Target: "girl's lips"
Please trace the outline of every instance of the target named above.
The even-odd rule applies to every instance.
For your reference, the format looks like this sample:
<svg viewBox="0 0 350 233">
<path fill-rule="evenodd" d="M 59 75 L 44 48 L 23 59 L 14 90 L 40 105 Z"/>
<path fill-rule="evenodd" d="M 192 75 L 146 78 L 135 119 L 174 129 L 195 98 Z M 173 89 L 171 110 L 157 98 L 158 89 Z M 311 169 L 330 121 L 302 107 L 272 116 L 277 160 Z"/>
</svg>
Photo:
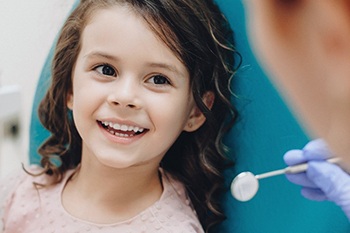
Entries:
<svg viewBox="0 0 350 233">
<path fill-rule="evenodd" d="M 118 138 L 123 140 L 124 141 L 130 140 L 132 139 L 136 139 L 148 132 L 148 129 L 140 128 L 135 126 L 121 125 L 116 124 L 111 122 L 101 121 L 97 121 L 97 122 L 102 130 L 110 135 L 114 141 Z"/>
</svg>

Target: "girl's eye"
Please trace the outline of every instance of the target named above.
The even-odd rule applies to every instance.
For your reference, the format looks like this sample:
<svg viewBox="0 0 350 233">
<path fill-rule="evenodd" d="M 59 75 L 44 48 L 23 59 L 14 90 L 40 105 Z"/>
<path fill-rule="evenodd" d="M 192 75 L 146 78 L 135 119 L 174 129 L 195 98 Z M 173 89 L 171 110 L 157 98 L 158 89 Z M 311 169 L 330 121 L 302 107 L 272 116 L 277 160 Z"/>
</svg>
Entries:
<svg viewBox="0 0 350 233">
<path fill-rule="evenodd" d="M 148 82 L 152 82 L 154 84 L 159 85 L 163 85 L 170 84 L 169 80 L 165 77 L 161 75 L 154 75 L 156 76 L 152 76 L 148 81 Z"/>
<path fill-rule="evenodd" d="M 116 72 L 114 68 L 108 65 L 100 65 L 95 68 L 95 69 L 98 73 L 108 76 L 116 76 Z"/>
</svg>

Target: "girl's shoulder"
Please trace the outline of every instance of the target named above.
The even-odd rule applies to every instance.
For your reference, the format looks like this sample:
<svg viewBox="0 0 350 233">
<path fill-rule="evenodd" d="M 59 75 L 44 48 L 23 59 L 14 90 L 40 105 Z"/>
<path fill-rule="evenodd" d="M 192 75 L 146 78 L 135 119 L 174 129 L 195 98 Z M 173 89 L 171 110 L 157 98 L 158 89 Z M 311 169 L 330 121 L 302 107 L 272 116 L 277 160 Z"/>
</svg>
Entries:
<svg viewBox="0 0 350 233">
<path fill-rule="evenodd" d="M 15 228 L 27 226 L 29 224 L 34 225 L 38 223 L 41 218 L 43 208 L 51 205 L 56 205 L 59 198 L 59 190 L 62 186 L 63 182 L 53 184 L 51 176 L 44 173 L 44 169 L 41 167 L 36 165 L 32 165 L 12 173 L 3 179 L 0 184 L 0 232 L 5 225 L 7 228 L 7 232 L 15 232 Z M 28 232 L 38 232 L 36 231 L 25 231 Z M 66 172 L 68 175 L 71 171 Z"/>
<path fill-rule="evenodd" d="M 39 179 L 32 176 L 27 173 L 28 172 L 34 174 L 38 174 L 44 170 L 40 167 L 35 165 L 31 165 L 30 167 L 26 168 L 26 171 L 22 168 L 19 168 L 4 176 L 0 181 L 0 220 L 1 218 L 0 225 L 0 231 L 3 227 L 2 225 L 7 212 L 11 207 L 12 200 L 16 196 L 20 196 L 28 191 L 35 181 L 39 181 Z M 43 181 L 43 178 L 39 178 Z"/>
<path fill-rule="evenodd" d="M 17 189 L 16 188 L 28 178 L 29 174 L 27 174 L 23 168 L 19 168 L 1 178 L 0 183 L 1 196 L 3 197 L 7 195 L 5 194 L 10 194 L 12 190 L 13 191 Z M 31 173 L 35 173 L 40 172 L 40 167 L 35 165 L 32 165 L 26 170 Z"/>
<path fill-rule="evenodd" d="M 51 178 L 47 175 L 38 175 L 43 173 L 43 168 L 37 165 L 30 165 L 25 167 L 17 169 L 13 171 L 0 180 L 0 185 L 2 193 L 5 192 L 10 192 L 10 190 L 15 189 L 19 185 L 28 182 L 32 183 L 35 182 L 37 183 L 50 181 L 48 180 Z"/>
<path fill-rule="evenodd" d="M 198 219 L 196 212 L 193 207 L 190 199 L 187 194 L 186 190 L 184 186 L 181 182 L 177 180 L 164 170 L 161 170 L 163 186 L 164 191 L 159 201 L 154 204 L 152 211 L 157 218 L 158 222 L 162 224 L 163 228 L 170 232 L 192 232 L 199 233 L 204 231 Z"/>
<path fill-rule="evenodd" d="M 4 205 L 6 201 L 9 201 L 13 195 L 18 195 L 18 191 L 23 190 L 21 191 L 26 193 L 27 189 L 32 189 L 35 185 L 33 184 L 38 183 L 38 184 L 42 183 L 44 184 L 48 182 L 50 178 L 48 175 L 37 175 L 43 173 L 43 168 L 37 165 L 31 165 L 25 168 L 20 168 L 10 173 L 0 180 L 0 205 Z M 0 209 L 3 210 L 3 207 Z"/>
</svg>

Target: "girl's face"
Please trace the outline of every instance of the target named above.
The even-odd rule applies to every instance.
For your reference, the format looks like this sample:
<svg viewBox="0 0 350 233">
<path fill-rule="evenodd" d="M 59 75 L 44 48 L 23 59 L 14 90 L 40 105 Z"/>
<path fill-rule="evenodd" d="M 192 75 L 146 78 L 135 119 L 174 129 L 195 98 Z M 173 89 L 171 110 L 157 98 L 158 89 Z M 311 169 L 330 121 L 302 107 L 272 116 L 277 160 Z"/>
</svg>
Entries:
<svg viewBox="0 0 350 233">
<path fill-rule="evenodd" d="M 190 89 L 190 83 L 189 74 L 186 68 L 169 49 L 158 38 L 150 29 L 145 21 L 127 6 L 116 6 L 111 8 L 96 11 L 84 30 L 81 39 L 81 50 L 78 56 L 73 72 L 73 93 L 69 96 L 68 106 L 73 112 L 74 121 L 78 131 L 82 138 L 82 161 L 97 161 L 105 166 L 116 168 L 125 168 L 144 165 L 158 166 L 161 159 L 183 130 L 192 131 L 200 126 L 195 124 L 189 124 L 198 114 Z"/>
</svg>

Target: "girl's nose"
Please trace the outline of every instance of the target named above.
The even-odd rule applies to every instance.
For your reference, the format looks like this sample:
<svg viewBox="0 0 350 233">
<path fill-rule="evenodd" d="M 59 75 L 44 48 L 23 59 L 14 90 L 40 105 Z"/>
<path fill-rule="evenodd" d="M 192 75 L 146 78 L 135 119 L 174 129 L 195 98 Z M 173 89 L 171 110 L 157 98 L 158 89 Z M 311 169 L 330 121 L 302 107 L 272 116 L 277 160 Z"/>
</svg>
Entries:
<svg viewBox="0 0 350 233">
<path fill-rule="evenodd" d="M 138 88 L 139 84 L 131 80 L 129 80 L 121 78 L 118 81 L 111 89 L 110 93 L 107 100 L 109 104 L 114 105 L 112 106 L 117 106 L 126 108 L 137 109 L 141 107 L 140 100 L 138 97 Z"/>
</svg>

